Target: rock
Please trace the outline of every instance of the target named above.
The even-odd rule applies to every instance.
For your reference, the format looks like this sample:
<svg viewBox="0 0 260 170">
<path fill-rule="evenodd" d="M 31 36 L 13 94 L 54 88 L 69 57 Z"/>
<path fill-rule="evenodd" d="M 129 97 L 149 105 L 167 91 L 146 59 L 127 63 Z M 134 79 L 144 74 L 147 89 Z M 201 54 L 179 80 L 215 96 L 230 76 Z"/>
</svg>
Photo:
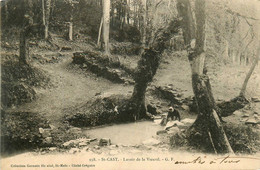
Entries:
<svg viewBox="0 0 260 170">
<path fill-rule="evenodd" d="M 177 121 L 171 121 L 167 122 L 167 123 L 165 127 L 165 130 L 170 129 L 170 128 L 175 126 L 179 126 L 180 127 L 185 125 L 181 122 Z"/>
<path fill-rule="evenodd" d="M 177 127 L 172 127 L 166 132 L 169 134 L 173 135 L 180 132 L 179 128 Z"/>
<path fill-rule="evenodd" d="M 46 144 L 52 144 L 53 139 L 51 138 L 53 137 L 46 137 L 43 142 Z"/>
<path fill-rule="evenodd" d="M 80 138 L 81 139 L 72 140 L 68 141 L 63 144 L 64 147 L 67 148 L 74 146 L 85 146 L 89 143 L 90 139 Z"/>
<path fill-rule="evenodd" d="M 150 139 L 149 139 L 145 141 L 141 142 L 145 145 L 152 146 L 157 145 L 161 143 L 159 140 L 152 138 Z"/>
<path fill-rule="evenodd" d="M 86 139 L 90 142 L 92 142 L 97 140 L 97 138 L 92 138 L 94 139 Z"/>
<path fill-rule="evenodd" d="M 161 123 L 162 119 L 155 119 L 153 120 L 155 124 L 159 125 Z"/>
<path fill-rule="evenodd" d="M 107 146 L 111 145 L 111 140 L 107 138 L 102 138 L 101 140 L 100 138 L 99 145 L 100 146 Z"/>
<path fill-rule="evenodd" d="M 250 114 L 246 113 L 241 116 L 243 117 L 249 117 L 249 115 Z"/>
<path fill-rule="evenodd" d="M 62 46 L 61 51 L 68 51 L 73 49 L 70 47 L 63 47 Z"/>
<path fill-rule="evenodd" d="M 82 132 L 81 128 L 73 127 L 69 129 L 69 132 L 76 134 L 78 134 L 82 133 Z"/>
<path fill-rule="evenodd" d="M 101 148 L 97 145 L 96 146 L 95 144 L 94 149 L 98 149 L 97 150 Z"/>
<path fill-rule="evenodd" d="M 76 153 L 81 151 L 77 148 L 71 148 L 69 151 L 70 154 L 75 154 Z"/>
<path fill-rule="evenodd" d="M 157 135 L 164 134 L 168 132 L 165 130 L 160 130 L 156 132 Z"/>
<path fill-rule="evenodd" d="M 110 145 L 109 147 L 110 149 L 114 149 L 118 147 L 118 145 Z"/>
<path fill-rule="evenodd" d="M 52 131 L 53 130 L 57 128 L 53 125 L 49 125 Z"/>
<path fill-rule="evenodd" d="M 66 142 L 63 144 L 63 147 L 68 148 L 74 146 L 74 142 L 75 141 L 71 140 Z"/>
<path fill-rule="evenodd" d="M 148 150 L 152 150 L 152 147 L 150 146 L 143 145 L 142 144 L 141 149 Z"/>
<path fill-rule="evenodd" d="M 86 146 L 89 144 L 85 142 L 81 142 L 80 144 L 79 142 L 79 147 Z"/>
<path fill-rule="evenodd" d="M 50 137 L 51 135 L 51 129 L 47 129 L 39 128 L 39 132 L 42 136 L 44 138 Z"/>
<path fill-rule="evenodd" d="M 84 62 L 82 67 L 84 68 L 87 68 L 88 67 Z"/>
<path fill-rule="evenodd" d="M 180 106 L 186 111 L 190 111 L 190 110 L 189 106 L 185 105 Z"/>
<path fill-rule="evenodd" d="M 255 114 L 260 114 L 260 108 L 255 108 L 254 111 Z M 260 106 L 259 105 L 259 107 L 260 107 Z"/>
<path fill-rule="evenodd" d="M 191 119 L 187 118 L 180 121 L 185 124 L 189 124 L 189 125 L 194 123 L 195 121 L 195 119 Z"/>
<path fill-rule="evenodd" d="M 243 113 L 239 110 L 235 110 L 237 111 L 233 112 L 234 115 L 238 116 L 242 116 Z"/>
<path fill-rule="evenodd" d="M 58 149 L 55 147 L 50 147 L 49 149 L 50 151 L 54 151 Z"/>
<path fill-rule="evenodd" d="M 245 122 L 249 119 L 247 118 L 242 118 L 241 117 L 240 122 Z"/>
<path fill-rule="evenodd" d="M 246 124 L 253 124 L 254 125 L 258 123 L 254 118 L 252 118 L 248 119 L 245 123 Z"/>
<path fill-rule="evenodd" d="M 253 97 L 250 99 L 254 102 L 260 102 L 260 98 L 254 97 Z"/>
<path fill-rule="evenodd" d="M 39 132 L 41 135 L 44 131 L 44 129 L 43 128 L 39 128 Z"/>
</svg>

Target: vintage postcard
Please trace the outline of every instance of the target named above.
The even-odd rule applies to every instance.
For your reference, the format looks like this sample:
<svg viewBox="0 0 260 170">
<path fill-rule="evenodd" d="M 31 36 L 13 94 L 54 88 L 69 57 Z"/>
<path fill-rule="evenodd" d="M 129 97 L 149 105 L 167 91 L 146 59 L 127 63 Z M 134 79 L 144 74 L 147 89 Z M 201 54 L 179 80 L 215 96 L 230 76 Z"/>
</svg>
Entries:
<svg viewBox="0 0 260 170">
<path fill-rule="evenodd" d="M 0 168 L 4 170 L 35 170 L 48 169 L 67 170 L 82 169 L 113 170 L 164 169 L 260 169 L 260 42 L 260 0 L 76 0 L 0 0 L 1 8 L 1 160 Z"/>
</svg>

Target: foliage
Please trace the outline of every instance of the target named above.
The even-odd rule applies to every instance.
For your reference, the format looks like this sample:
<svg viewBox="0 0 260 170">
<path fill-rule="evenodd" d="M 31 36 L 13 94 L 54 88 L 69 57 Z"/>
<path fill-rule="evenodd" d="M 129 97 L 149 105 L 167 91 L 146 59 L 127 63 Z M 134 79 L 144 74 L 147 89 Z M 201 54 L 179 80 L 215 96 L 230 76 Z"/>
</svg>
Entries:
<svg viewBox="0 0 260 170">
<path fill-rule="evenodd" d="M 52 145 L 59 147 L 62 147 L 62 143 L 63 145 L 65 141 L 66 142 L 70 140 L 75 140 L 75 139 L 87 137 L 84 133 L 75 133 L 70 130 L 71 127 L 68 122 L 63 122 L 62 125 L 61 125 L 56 128 L 52 129 L 51 134 L 53 141 L 52 140 Z"/>
<path fill-rule="evenodd" d="M 225 124 L 224 127 L 225 131 L 231 146 L 234 151 L 234 152 L 241 153 L 254 153 L 260 150 L 259 144 L 260 136 L 258 131 L 253 127 L 252 127 L 245 125 L 241 125 Z"/>
<path fill-rule="evenodd" d="M 1 89 L 2 91 L 1 96 L 2 100 L 1 101 L 2 107 L 9 107 L 13 105 L 19 105 L 23 103 L 32 101 L 35 97 L 35 92 L 33 88 L 34 87 L 44 87 L 49 84 L 49 78 L 46 78 L 45 73 L 36 68 L 29 65 L 24 64 L 20 64 L 18 56 L 10 55 L 5 55 L 7 56 L 3 56 L 1 65 L 2 67 L 2 80 Z"/>
<path fill-rule="evenodd" d="M 65 109 L 66 115 L 65 113 L 64 119 L 70 123 L 68 124 L 78 127 L 88 127 L 95 126 L 112 123 L 119 122 L 121 122 L 121 118 L 122 118 L 126 117 L 123 115 L 119 115 L 117 111 L 115 111 L 115 107 L 121 104 L 126 102 L 127 98 L 126 96 L 118 95 L 112 95 L 114 96 L 106 97 L 102 97 L 102 96 L 92 99 L 94 100 L 89 101 L 85 104 L 80 106 L 76 106 L 72 108 Z"/>
<path fill-rule="evenodd" d="M 188 146 L 188 142 L 184 133 L 180 132 L 182 133 L 176 133 L 172 136 L 170 138 L 170 145 L 173 147 L 184 147 Z"/>
<path fill-rule="evenodd" d="M 48 123 L 46 119 L 41 116 L 37 113 L 31 112 L 6 112 L 2 110 L 1 113 L 1 138 L 2 143 L 1 148 L 3 152 L 24 149 L 29 149 L 37 147 L 41 145 L 42 143 L 43 138 L 42 138 L 40 133 L 39 132 L 39 128 L 46 128 L 48 127 Z"/>
</svg>

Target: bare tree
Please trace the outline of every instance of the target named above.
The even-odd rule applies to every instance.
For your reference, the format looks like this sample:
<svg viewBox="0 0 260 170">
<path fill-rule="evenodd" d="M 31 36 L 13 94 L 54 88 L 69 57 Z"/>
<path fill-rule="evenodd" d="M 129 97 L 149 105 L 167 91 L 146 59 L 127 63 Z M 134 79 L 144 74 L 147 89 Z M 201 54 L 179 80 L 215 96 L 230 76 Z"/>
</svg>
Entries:
<svg viewBox="0 0 260 170">
<path fill-rule="evenodd" d="M 219 117 L 216 111 L 216 106 L 215 101 L 213 96 L 209 79 L 205 69 L 205 57 L 206 57 L 204 49 L 205 37 L 205 0 L 195 0 L 195 21 L 194 21 L 189 0 L 178 0 L 177 5 L 178 10 L 179 14 L 182 19 L 182 25 L 185 43 L 188 48 L 188 58 L 190 63 L 192 74 L 192 84 L 193 90 L 197 104 L 198 108 L 198 115 L 196 120 L 189 130 L 188 133 L 190 143 L 199 143 L 203 145 L 211 144 L 211 148 L 217 153 L 234 153 L 230 145 L 226 135 L 221 124 Z"/>
<path fill-rule="evenodd" d="M 103 18 L 102 16 L 100 23 L 99 31 L 98 35 L 97 46 L 100 47 L 100 40 L 101 34 L 103 23 Z"/>
<path fill-rule="evenodd" d="M 241 89 L 239 96 L 244 97 L 245 97 L 246 88 L 249 80 L 255 68 L 258 63 L 260 56 L 259 58 L 260 54 L 259 55 L 260 51 L 260 47 L 258 47 L 256 57 L 255 55 L 255 59 L 250 68 L 249 72 L 247 74 Z"/>
<path fill-rule="evenodd" d="M 172 34 L 177 32 L 176 31 L 173 23 L 174 22 L 170 23 L 168 27 L 162 28 L 157 30 L 154 36 L 154 39 L 151 44 L 149 44 L 147 48 L 145 48 L 138 63 L 137 70 L 134 76 L 135 84 L 133 93 L 128 103 L 121 106 L 118 109 L 121 115 L 125 116 L 126 114 L 128 117 L 128 119 L 134 120 L 138 120 L 146 117 L 146 115 L 145 95 L 148 84 L 148 83 L 152 81 L 154 76 L 156 73 L 160 63 L 161 55 L 167 46 Z"/>
<path fill-rule="evenodd" d="M 106 55 L 109 55 L 110 54 L 109 45 L 109 37 L 110 21 L 110 0 L 103 0 L 102 5 L 103 3 L 103 34 L 104 50 Z"/>
<path fill-rule="evenodd" d="M 42 0 L 42 12 L 43 24 L 45 29 L 44 34 L 45 39 L 47 39 L 49 34 L 49 24 L 50 12 L 51 4 L 51 0 L 46 0 L 46 2 L 45 4 L 45 0 Z"/>
</svg>

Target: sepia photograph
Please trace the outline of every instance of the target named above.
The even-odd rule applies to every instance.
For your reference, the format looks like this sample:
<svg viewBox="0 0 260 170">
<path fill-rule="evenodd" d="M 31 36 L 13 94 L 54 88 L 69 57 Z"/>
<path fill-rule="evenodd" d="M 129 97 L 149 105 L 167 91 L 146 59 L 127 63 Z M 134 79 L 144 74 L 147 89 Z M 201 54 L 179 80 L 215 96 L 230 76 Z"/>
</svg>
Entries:
<svg viewBox="0 0 260 170">
<path fill-rule="evenodd" d="M 1 127 L 0 146 L 1 150 L 0 170 L 42 170 L 46 169 L 69 170 L 79 169 L 108 170 L 158 170 L 187 169 L 260 169 L 260 16 L 260 0 L 0 0 L 1 8 L 0 18 L 1 94 Z"/>
</svg>

